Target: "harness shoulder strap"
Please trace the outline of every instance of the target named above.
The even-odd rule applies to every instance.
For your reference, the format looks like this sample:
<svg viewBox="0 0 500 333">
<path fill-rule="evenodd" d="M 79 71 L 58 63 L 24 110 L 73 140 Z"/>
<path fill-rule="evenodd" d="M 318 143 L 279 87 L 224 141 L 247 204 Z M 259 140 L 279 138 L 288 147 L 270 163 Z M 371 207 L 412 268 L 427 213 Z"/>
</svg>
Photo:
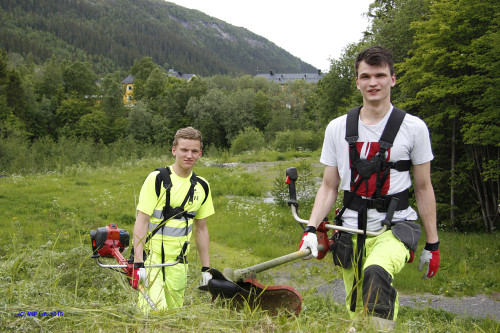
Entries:
<svg viewBox="0 0 500 333">
<path fill-rule="evenodd" d="M 389 117 L 388 121 L 379 140 L 380 146 L 386 150 L 392 147 L 395 138 L 404 119 L 406 112 L 398 108 L 393 107 L 393 111 Z M 361 107 L 357 107 L 352 109 L 347 113 L 346 126 L 346 134 L 345 139 L 349 144 L 353 144 L 357 141 L 359 137 L 358 132 L 358 128 L 359 116 Z"/>
<path fill-rule="evenodd" d="M 209 193 L 209 187 L 207 182 L 201 178 L 196 176 L 197 181 L 203 188 L 205 193 L 205 197 L 203 201 L 202 200 L 202 205 L 204 204 L 208 197 Z"/>
<path fill-rule="evenodd" d="M 387 150 L 392 147 L 395 138 L 405 117 L 406 112 L 398 108 L 394 107 L 393 106 L 393 110 L 390 116 L 381 136 L 379 142 L 381 149 Z"/>
<path fill-rule="evenodd" d="M 167 189 L 172 185 L 170 176 L 171 174 L 170 168 L 162 167 L 158 168 L 154 171 L 159 171 L 159 173 L 156 178 L 155 185 L 155 189 L 157 197 L 161 196 L 160 195 L 161 189 L 161 185 L 163 182 L 163 186 Z"/>
<path fill-rule="evenodd" d="M 358 134 L 358 127 L 359 115 L 361 107 L 357 107 L 352 109 L 347 113 L 346 126 L 346 134 L 345 139 L 350 145 L 356 143 L 359 137 Z"/>
</svg>

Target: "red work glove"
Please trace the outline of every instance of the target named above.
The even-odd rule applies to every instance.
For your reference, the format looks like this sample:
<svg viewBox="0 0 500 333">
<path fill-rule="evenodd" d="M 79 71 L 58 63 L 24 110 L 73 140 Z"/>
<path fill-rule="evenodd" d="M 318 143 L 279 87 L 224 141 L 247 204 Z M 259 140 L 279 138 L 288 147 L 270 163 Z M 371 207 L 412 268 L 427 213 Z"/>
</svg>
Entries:
<svg viewBox="0 0 500 333">
<path fill-rule="evenodd" d="M 419 261 L 418 270 L 421 271 L 426 267 L 428 268 L 422 278 L 427 279 L 432 278 L 437 272 L 439 268 L 440 264 L 439 242 L 432 244 L 426 243 L 426 245 L 422 251 Z"/>
<path fill-rule="evenodd" d="M 410 253 L 410 257 L 407 262 L 408 263 L 412 263 L 414 260 L 414 251 L 410 250 L 409 249 Z"/>
<path fill-rule="evenodd" d="M 134 263 L 134 268 L 130 282 L 132 288 L 137 290 L 138 285 L 141 280 L 144 281 L 146 280 L 146 274 L 144 266 L 144 265 L 143 261 L 142 263 Z"/>
<path fill-rule="evenodd" d="M 303 258 L 305 260 L 311 259 L 313 257 L 317 257 L 318 255 L 318 242 L 316 232 L 316 228 L 311 226 L 309 226 L 304 229 L 303 237 L 299 245 L 299 251 L 306 250 L 308 247 L 311 251 L 311 254 Z"/>
</svg>

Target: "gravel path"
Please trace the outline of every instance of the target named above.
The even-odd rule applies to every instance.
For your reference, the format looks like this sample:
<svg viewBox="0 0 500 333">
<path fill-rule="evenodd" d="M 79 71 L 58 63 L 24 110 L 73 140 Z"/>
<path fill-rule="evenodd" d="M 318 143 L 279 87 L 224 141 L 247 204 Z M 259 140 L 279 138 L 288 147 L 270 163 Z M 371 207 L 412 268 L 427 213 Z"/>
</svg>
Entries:
<svg viewBox="0 0 500 333">
<path fill-rule="evenodd" d="M 414 295 L 406 295 L 399 293 L 399 305 L 419 309 L 431 308 L 461 315 L 467 317 L 490 318 L 500 322 L 500 293 L 495 293 L 490 296 L 479 294 L 475 296 L 453 297 L 447 297 L 440 295 L 434 295 L 429 293 Z M 327 283 L 321 282 L 312 276 L 308 286 L 297 285 L 296 281 L 292 278 L 292 274 L 288 271 L 282 269 L 279 271 L 269 272 L 272 277 L 275 285 L 292 285 L 301 293 L 310 288 L 311 283 L 317 285 L 316 290 L 316 294 L 321 296 L 330 297 L 338 304 L 344 305 L 346 296 L 343 279 L 335 279 L 331 282 Z M 304 271 L 316 264 L 306 261 L 296 261 L 291 265 L 292 271 Z"/>
<path fill-rule="evenodd" d="M 400 293 L 399 298 L 400 305 L 414 308 L 423 309 L 429 307 L 436 309 L 441 309 L 448 312 L 467 316 L 483 318 L 488 317 L 500 321 L 500 295 L 497 294 L 491 297 L 484 295 L 478 295 L 471 297 L 462 297 L 460 298 L 446 297 L 439 295 L 426 294 L 416 295 L 401 295 Z M 317 288 L 318 294 L 333 297 L 334 301 L 340 304 L 345 304 L 345 292 L 343 280 L 338 279 L 327 285 L 323 285 Z"/>
</svg>

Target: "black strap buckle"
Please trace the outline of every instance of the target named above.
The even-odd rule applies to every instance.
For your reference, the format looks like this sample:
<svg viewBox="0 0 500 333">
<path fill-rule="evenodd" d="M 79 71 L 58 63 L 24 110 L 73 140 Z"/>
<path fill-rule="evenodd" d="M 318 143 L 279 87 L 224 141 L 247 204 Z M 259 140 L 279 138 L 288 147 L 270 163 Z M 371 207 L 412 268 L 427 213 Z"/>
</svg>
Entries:
<svg viewBox="0 0 500 333">
<path fill-rule="evenodd" d="M 386 199 L 380 198 L 375 198 L 374 200 L 373 198 L 374 208 L 379 212 L 386 212 L 387 210 L 388 202 Z"/>
<path fill-rule="evenodd" d="M 187 241 L 183 244 L 183 246 L 180 253 L 177 257 L 176 259 L 180 261 L 179 262 L 184 264 L 188 263 L 187 260 L 186 254 L 187 250 L 187 248 L 190 243 L 191 242 Z"/>
</svg>

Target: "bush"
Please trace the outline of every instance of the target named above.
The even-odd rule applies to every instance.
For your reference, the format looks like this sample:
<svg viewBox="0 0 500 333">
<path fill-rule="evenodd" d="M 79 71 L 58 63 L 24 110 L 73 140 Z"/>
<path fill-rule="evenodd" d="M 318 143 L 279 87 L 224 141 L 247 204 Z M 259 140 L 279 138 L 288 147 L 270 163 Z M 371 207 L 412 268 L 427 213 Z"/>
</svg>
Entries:
<svg viewBox="0 0 500 333">
<path fill-rule="evenodd" d="M 27 140 L 13 137 L 14 138 L 0 138 L 0 174 L 21 174 L 54 171 L 62 171 L 66 168 L 83 164 L 93 167 L 100 165 L 120 165 L 126 162 L 141 159 L 145 157 L 159 157 L 169 154 L 169 147 L 139 142 L 130 137 L 122 138 L 108 145 L 89 139 L 80 139 L 73 137 L 61 137 L 57 142 L 49 137 L 43 137 L 32 142 Z"/>
<path fill-rule="evenodd" d="M 288 130 L 288 131 L 276 133 L 276 137 L 274 143 L 274 148 L 279 151 L 300 150 L 306 150 L 313 151 L 318 149 L 322 146 L 323 136 L 319 135 L 315 132 L 311 131 L 295 130 L 292 131 Z"/>
<path fill-rule="evenodd" d="M 233 141 L 231 145 L 231 152 L 234 154 L 238 154 L 247 151 L 257 151 L 262 149 L 265 145 L 265 141 L 263 133 L 259 129 L 248 127 L 243 130 L 244 131 L 240 130 L 239 133 Z"/>
</svg>

